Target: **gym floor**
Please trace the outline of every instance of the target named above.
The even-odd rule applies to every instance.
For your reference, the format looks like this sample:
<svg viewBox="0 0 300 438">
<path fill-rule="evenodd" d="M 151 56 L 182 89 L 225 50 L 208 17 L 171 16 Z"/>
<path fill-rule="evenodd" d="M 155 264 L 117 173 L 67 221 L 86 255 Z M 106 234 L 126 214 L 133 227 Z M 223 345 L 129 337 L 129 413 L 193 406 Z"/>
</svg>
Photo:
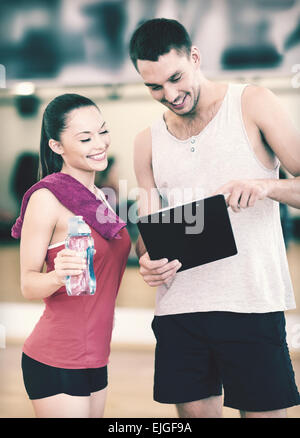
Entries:
<svg viewBox="0 0 300 438">
<path fill-rule="evenodd" d="M 109 369 L 109 388 L 104 417 L 109 418 L 177 418 L 177 413 L 174 406 L 155 402 L 152 397 L 153 377 L 153 365 L 154 351 L 152 347 L 142 348 L 136 348 L 120 346 L 112 346 Z M 24 389 L 20 364 L 22 344 L 8 344 L 5 349 L 0 350 L 0 418 L 33 418 L 35 413 Z M 291 355 L 298 387 L 300 387 L 300 354 L 296 353 Z M 223 418 L 239 418 L 239 411 L 224 407 L 223 412 Z M 288 409 L 288 418 L 300 418 L 300 405 Z"/>
<path fill-rule="evenodd" d="M 127 345 L 119 341 L 112 344 L 109 368 L 109 388 L 106 408 L 104 414 L 105 418 L 177 418 L 177 411 L 173 405 L 160 404 L 154 401 L 152 396 L 154 364 L 154 346 L 139 343 Z M 34 417 L 33 409 L 25 391 L 20 364 L 23 339 L 14 340 L 7 338 L 5 348 L 0 348 L 0 418 L 30 418 Z M 0 305 L 9 301 L 22 303 L 26 301 L 20 295 L 16 274 L 18 265 L 17 250 L 4 248 L 0 253 L 1 280 L 3 279 L 0 296 Z M 134 303 L 139 307 L 152 307 L 153 297 L 153 290 L 143 289 L 143 280 L 132 270 L 127 270 L 127 276 L 123 284 L 118 303 L 123 308 Z M 300 252 L 300 242 L 295 242 L 290 247 L 288 252 L 289 266 L 294 286 L 297 308 L 287 313 L 296 318 L 297 324 L 290 327 L 299 328 L 300 316 L 300 272 L 299 268 Z M 295 348 L 291 352 L 291 357 L 295 373 L 296 383 L 300 389 L 300 339 L 297 332 L 292 343 Z M 239 418 L 239 411 L 225 407 L 222 414 L 226 418 Z M 300 418 L 300 405 L 288 409 L 288 418 Z M 142 324 L 145 325 L 145 319 L 142 315 Z M 20 325 L 25 322 L 20 318 Z"/>
</svg>

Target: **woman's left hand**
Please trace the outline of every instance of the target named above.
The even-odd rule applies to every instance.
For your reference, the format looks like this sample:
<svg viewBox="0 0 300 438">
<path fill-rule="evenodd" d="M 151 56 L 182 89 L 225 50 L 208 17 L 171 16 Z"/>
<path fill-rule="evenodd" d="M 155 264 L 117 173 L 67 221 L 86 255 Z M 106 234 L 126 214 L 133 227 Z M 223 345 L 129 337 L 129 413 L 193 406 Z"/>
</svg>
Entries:
<svg viewBox="0 0 300 438">
<path fill-rule="evenodd" d="M 256 201 L 265 199 L 269 194 L 273 180 L 265 179 L 257 179 L 253 180 L 249 179 L 250 180 L 234 180 L 230 181 L 218 189 L 213 195 L 222 194 L 224 195 L 229 194 L 229 195 L 226 199 L 226 203 L 228 207 L 231 207 L 234 212 L 239 212 L 243 209 L 255 206 Z"/>
</svg>

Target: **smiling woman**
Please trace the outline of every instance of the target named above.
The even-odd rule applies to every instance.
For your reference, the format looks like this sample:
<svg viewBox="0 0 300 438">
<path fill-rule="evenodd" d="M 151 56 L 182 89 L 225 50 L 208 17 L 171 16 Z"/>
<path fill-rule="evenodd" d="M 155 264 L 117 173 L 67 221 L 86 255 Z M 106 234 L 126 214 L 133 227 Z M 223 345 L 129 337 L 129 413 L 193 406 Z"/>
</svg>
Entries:
<svg viewBox="0 0 300 438">
<path fill-rule="evenodd" d="M 13 237 L 21 239 L 20 250 L 21 272 L 21 289 L 24 297 L 31 300 L 43 299 L 46 306 L 43 314 L 23 346 L 22 367 L 25 387 L 38 417 L 102 417 L 106 397 L 107 377 L 107 365 L 109 357 L 115 302 L 131 246 L 130 237 L 123 223 L 104 198 L 98 199 L 100 191 L 95 191 L 95 172 L 105 170 L 107 166 L 107 150 L 110 144 L 110 137 L 100 110 L 91 100 L 76 94 L 66 94 L 56 97 L 46 108 L 43 118 L 40 154 L 42 179 L 31 187 L 24 195 L 20 216 L 12 230 Z M 87 262 L 76 252 L 64 248 L 64 241 L 68 232 L 68 220 L 75 215 L 81 215 L 90 227 L 95 246 L 94 267 L 97 285 L 95 295 L 70 297 L 66 294 L 65 277 L 80 275 Z M 107 210 L 99 220 L 99 206 L 104 203 Z M 48 270 L 43 272 L 44 262 Z M 104 216 L 110 219 L 105 223 Z"/>
</svg>

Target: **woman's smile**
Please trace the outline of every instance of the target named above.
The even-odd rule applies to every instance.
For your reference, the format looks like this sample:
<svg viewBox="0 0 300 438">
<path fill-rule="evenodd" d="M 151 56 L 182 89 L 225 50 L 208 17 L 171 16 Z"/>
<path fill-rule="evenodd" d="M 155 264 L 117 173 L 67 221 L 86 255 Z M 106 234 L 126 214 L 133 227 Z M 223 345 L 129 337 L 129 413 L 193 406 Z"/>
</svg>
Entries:
<svg viewBox="0 0 300 438">
<path fill-rule="evenodd" d="M 105 159 L 107 154 L 106 153 L 106 149 L 104 152 L 100 153 L 99 152 L 95 154 L 87 155 L 87 158 L 90 159 L 94 160 L 95 161 L 101 161 Z"/>
</svg>

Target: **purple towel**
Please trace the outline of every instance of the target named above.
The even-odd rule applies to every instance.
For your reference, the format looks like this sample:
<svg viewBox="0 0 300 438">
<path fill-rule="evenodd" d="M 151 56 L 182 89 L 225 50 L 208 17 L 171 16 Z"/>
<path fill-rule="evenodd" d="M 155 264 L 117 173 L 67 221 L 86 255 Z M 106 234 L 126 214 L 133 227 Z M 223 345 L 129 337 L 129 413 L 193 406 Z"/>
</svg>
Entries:
<svg viewBox="0 0 300 438">
<path fill-rule="evenodd" d="M 121 219 L 109 208 L 102 201 L 97 199 L 93 193 L 77 180 L 71 176 L 60 172 L 49 175 L 42 179 L 27 190 L 23 198 L 20 215 L 13 226 L 11 232 L 12 237 L 17 239 L 20 238 L 23 221 L 26 209 L 29 199 L 33 192 L 41 188 L 48 188 L 62 204 L 76 215 L 80 215 L 89 225 L 106 239 L 110 240 L 114 238 L 119 238 L 118 233 L 121 229 L 125 227 L 126 223 Z"/>
</svg>

